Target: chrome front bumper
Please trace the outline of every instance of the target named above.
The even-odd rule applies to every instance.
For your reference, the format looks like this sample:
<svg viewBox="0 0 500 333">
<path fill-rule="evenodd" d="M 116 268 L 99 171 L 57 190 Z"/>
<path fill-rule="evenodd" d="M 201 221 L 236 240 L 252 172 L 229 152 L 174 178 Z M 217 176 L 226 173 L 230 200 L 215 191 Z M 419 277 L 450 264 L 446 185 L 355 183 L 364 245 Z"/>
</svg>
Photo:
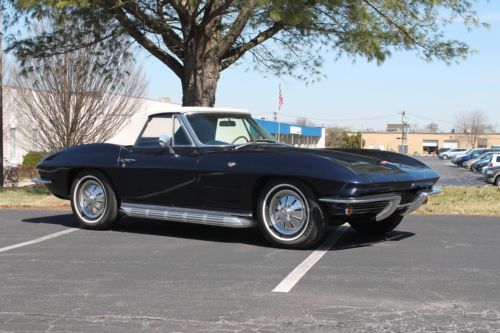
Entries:
<svg viewBox="0 0 500 333">
<path fill-rule="evenodd" d="M 438 194 L 442 192 L 439 188 L 433 187 L 432 189 L 419 191 L 415 199 L 410 204 L 401 204 L 402 197 L 398 194 L 392 193 L 366 196 L 356 197 L 328 197 L 320 198 L 319 201 L 327 203 L 351 205 L 355 204 L 366 203 L 387 202 L 387 205 L 374 217 L 378 222 L 385 219 L 391 215 L 397 210 L 401 208 L 407 208 L 401 215 L 407 215 L 415 211 L 427 201 L 428 196 Z"/>
<path fill-rule="evenodd" d="M 51 184 L 52 182 L 51 180 L 43 178 L 33 178 L 32 181 L 33 183 L 38 184 Z"/>
</svg>

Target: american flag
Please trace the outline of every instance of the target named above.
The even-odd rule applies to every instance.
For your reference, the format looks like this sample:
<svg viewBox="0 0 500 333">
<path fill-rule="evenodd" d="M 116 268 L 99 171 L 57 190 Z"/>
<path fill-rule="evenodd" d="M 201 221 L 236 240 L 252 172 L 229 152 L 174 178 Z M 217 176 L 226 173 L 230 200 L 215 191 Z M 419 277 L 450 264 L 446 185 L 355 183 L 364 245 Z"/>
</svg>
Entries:
<svg viewBox="0 0 500 333">
<path fill-rule="evenodd" d="M 279 109 L 280 111 L 283 104 L 284 100 L 281 88 L 281 83 L 279 86 Z"/>
</svg>

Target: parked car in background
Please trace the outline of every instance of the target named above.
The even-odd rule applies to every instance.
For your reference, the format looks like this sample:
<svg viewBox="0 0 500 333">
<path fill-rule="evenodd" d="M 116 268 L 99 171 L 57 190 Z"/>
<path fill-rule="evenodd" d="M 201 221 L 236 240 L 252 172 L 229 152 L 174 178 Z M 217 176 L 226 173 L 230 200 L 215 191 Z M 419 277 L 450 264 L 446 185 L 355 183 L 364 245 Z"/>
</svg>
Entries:
<svg viewBox="0 0 500 333">
<path fill-rule="evenodd" d="M 470 150 L 467 154 L 458 157 L 455 159 L 451 162 L 458 166 L 463 166 L 463 162 L 464 163 L 469 160 L 474 159 L 478 157 L 484 153 L 487 152 L 487 149 L 479 148 L 475 149 Z"/>
<path fill-rule="evenodd" d="M 497 186 L 500 186 L 500 166 L 496 166 L 494 167 L 488 168 L 484 175 L 484 180 L 485 182 L 493 184 Z"/>
<path fill-rule="evenodd" d="M 483 159 L 488 156 L 483 156 L 487 154 L 483 154 L 478 157 L 467 161 L 463 163 L 463 167 L 464 167 L 472 171 L 474 170 L 472 166 L 473 166 L 473 164 Z"/>
<path fill-rule="evenodd" d="M 464 163 L 472 159 L 475 159 L 482 155 L 486 153 L 492 152 L 493 153 L 500 153 L 500 149 L 496 148 L 476 148 L 478 149 L 473 149 L 463 156 L 459 157 L 455 159 L 454 163 L 459 166 L 464 166 Z"/>
<path fill-rule="evenodd" d="M 439 148 L 437 151 L 437 156 L 439 157 L 446 152 L 450 151 L 453 148 Z"/>
<path fill-rule="evenodd" d="M 490 168 L 500 166 L 500 153 L 494 153 L 490 158 L 490 160 L 488 164 L 487 163 L 487 168 Z"/>
<path fill-rule="evenodd" d="M 457 159 L 462 157 L 468 154 L 473 150 L 471 149 L 467 150 L 467 151 L 462 153 L 456 154 L 452 157 L 450 161 L 454 164 L 456 164 L 456 161 Z"/>
<path fill-rule="evenodd" d="M 493 167 L 500 166 L 500 153 L 498 154 L 493 154 L 487 162 L 487 163 L 483 165 L 478 167 L 478 168 L 483 175 L 485 175 L 488 169 Z"/>
<path fill-rule="evenodd" d="M 486 160 L 489 161 L 489 159 L 494 152 L 486 152 L 480 155 L 476 158 L 471 159 L 465 162 L 464 162 L 463 166 L 472 171 L 474 170 L 474 164 L 477 163 L 481 162 Z"/>
<path fill-rule="evenodd" d="M 452 149 L 451 149 L 442 153 L 439 153 L 438 157 L 445 160 L 450 159 L 455 155 L 464 154 L 470 149 L 466 148 L 454 148 Z"/>
<path fill-rule="evenodd" d="M 486 165 L 490 162 L 492 154 L 490 154 L 490 155 L 475 162 L 471 165 L 471 169 L 474 171 L 478 171 L 480 172 L 483 167 L 488 166 Z"/>
</svg>

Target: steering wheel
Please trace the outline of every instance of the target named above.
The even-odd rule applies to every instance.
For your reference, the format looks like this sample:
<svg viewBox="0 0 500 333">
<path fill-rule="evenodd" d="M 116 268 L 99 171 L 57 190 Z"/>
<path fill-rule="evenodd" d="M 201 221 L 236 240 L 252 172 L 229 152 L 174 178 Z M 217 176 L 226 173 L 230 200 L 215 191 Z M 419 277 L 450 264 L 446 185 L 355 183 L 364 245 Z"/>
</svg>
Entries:
<svg viewBox="0 0 500 333">
<path fill-rule="evenodd" d="M 249 141 L 245 136 L 238 136 L 238 137 L 234 139 L 231 143 L 232 144 L 233 144 L 240 139 L 245 139 L 246 142 L 250 142 Z"/>
</svg>

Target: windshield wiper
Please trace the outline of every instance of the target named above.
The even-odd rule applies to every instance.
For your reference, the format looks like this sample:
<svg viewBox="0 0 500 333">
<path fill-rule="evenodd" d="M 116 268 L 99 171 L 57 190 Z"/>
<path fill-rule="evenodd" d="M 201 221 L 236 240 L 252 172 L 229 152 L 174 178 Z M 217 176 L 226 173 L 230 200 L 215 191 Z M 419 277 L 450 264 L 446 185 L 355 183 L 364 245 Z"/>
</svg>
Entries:
<svg viewBox="0 0 500 333">
<path fill-rule="evenodd" d="M 237 146 L 233 149 L 237 150 L 244 147 L 255 144 L 262 143 L 280 144 L 280 143 L 273 140 L 265 139 L 257 139 L 255 140 L 249 141 L 240 145 Z"/>
<path fill-rule="evenodd" d="M 271 143 L 280 143 L 274 140 L 266 139 L 257 139 L 250 142 L 256 142 Z"/>
</svg>

